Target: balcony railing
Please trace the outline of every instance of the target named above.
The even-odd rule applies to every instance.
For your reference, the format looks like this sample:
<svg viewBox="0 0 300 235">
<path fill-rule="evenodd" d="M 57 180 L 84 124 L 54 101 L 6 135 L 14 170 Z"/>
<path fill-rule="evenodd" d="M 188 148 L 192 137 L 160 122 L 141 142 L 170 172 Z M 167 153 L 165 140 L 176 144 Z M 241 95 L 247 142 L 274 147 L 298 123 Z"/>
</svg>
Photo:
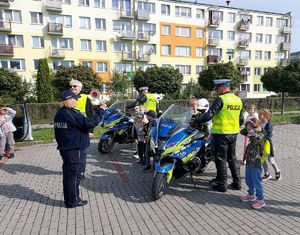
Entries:
<svg viewBox="0 0 300 235">
<path fill-rule="evenodd" d="M 149 32 L 141 32 L 141 31 L 137 33 L 137 40 L 142 41 L 149 41 L 150 40 L 150 36 Z"/>
<path fill-rule="evenodd" d="M 242 66 L 247 66 L 249 61 L 249 58 L 244 58 L 241 57 L 237 58 L 237 65 Z"/>
<path fill-rule="evenodd" d="M 284 66 L 285 66 L 289 65 L 290 61 L 290 59 L 280 59 L 279 61 L 279 65 Z"/>
<path fill-rule="evenodd" d="M 3 7 L 9 7 L 10 5 L 10 1 L 8 0 L 0 0 L 0 6 Z"/>
<path fill-rule="evenodd" d="M 288 27 L 286 26 L 282 28 L 281 31 L 282 34 L 290 34 L 291 32 L 291 27 Z"/>
<path fill-rule="evenodd" d="M 137 12 L 137 16 L 136 14 L 137 20 L 149 21 L 148 20 L 150 19 L 150 15 L 148 10 L 138 9 Z"/>
<path fill-rule="evenodd" d="M 216 55 L 208 55 L 207 58 L 207 63 L 210 64 L 216 64 L 220 62 L 221 58 L 220 56 Z"/>
<path fill-rule="evenodd" d="M 208 45 L 211 46 L 218 46 L 220 43 L 220 38 L 208 38 Z"/>
<path fill-rule="evenodd" d="M 239 23 L 238 29 L 241 31 L 245 31 L 249 30 L 250 24 L 250 20 L 244 20 L 242 19 Z"/>
<path fill-rule="evenodd" d="M 133 53 L 131 52 L 127 52 L 123 51 L 122 53 L 121 51 L 121 60 L 126 61 L 133 61 L 134 57 L 133 58 Z"/>
<path fill-rule="evenodd" d="M 14 49 L 12 45 L 6 45 L 0 44 L 0 55 L 3 56 L 14 56 Z"/>
<path fill-rule="evenodd" d="M 0 20 L 0 31 L 5 32 L 11 32 L 12 30 L 11 26 L 11 22 L 10 21 L 6 21 Z"/>
<path fill-rule="evenodd" d="M 117 33 L 117 37 L 124 40 L 134 40 L 134 38 L 135 36 L 133 31 L 127 30 L 122 30 L 124 31 L 120 31 Z"/>
<path fill-rule="evenodd" d="M 280 50 L 284 50 L 285 51 L 290 50 L 290 46 L 291 47 L 289 42 L 282 42 L 280 45 Z"/>
<path fill-rule="evenodd" d="M 214 17 L 212 18 L 210 18 L 209 21 L 209 25 L 207 26 L 212 27 L 219 27 L 220 24 L 222 20 L 220 19 L 222 18 Z"/>
<path fill-rule="evenodd" d="M 249 40 L 244 40 L 246 39 L 242 40 L 239 40 L 238 43 L 238 47 L 243 48 L 245 48 L 249 46 Z"/>
<path fill-rule="evenodd" d="M 63 25 L 60 23 L 48 23 L 48 34 L 59 35 L 63 35 Z"/>
<path fill-rule="evenodd" d="M 62 12 L 62 5 L 60 1 L 56 0 L 50 1 L 52 0 L 46 0 L 44 4 L 47 11 L 54 12 Z"/>
<path fill-rule="evenodd" d="M 131 10 L 120 9 L 119 12 L 119 18 L 128 19 L 132 19 L 134 16 Z"/>
<path fill-rule="evenodd" d="M 51 50 L 50 57 L 51 58 L 63 58 L 61 59 L 65 58 L 65 50 L 61 49 L 51 48 L 53 49 L 49 49 Z"/>
<path fill-rule="evenodd" d="M 137 54 L 137 60 L 141 62 L 149 62 L 151 58 L 151 55 L 148 53 L 142 52 L 144 51 L 139 51 Z"/>
</svg>

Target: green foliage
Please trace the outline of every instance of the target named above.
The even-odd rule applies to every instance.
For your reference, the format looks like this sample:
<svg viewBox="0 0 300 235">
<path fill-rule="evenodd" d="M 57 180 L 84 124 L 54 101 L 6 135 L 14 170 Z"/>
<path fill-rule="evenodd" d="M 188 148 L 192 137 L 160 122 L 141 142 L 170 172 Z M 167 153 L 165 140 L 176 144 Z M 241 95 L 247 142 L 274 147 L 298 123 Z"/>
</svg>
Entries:
<svg viewBox="0 0 300 235">
<path fill-rule="evenodd" d="M 166 95 L 165 97 L 172 98 L 179 97 L 181 88 L 181 84 L 183 79 L 183 77 L 179 70 L 172 67 L 169 68 L 165 67 L 160 67 L 154 66 L 156 67 L 147 68 L 145 72 L 140 69 L 137 70 L 133 79 L 134 87 L 137 89 L 143 86 L 148 86 L 150 92 L 155 93 L 162 93 Z"/>
<path fill-rule="evenodd" d="M 1 96 L 0 102 L 5 104 L 19 102 L 25 102 L 27 98 L 26 96 L 29 94 L 29 91 L 31 87 L 31 84 L 24 81 L 21 78 L 16 72 L 12 72 L 4 68 L 0 68 L 0 88 L 1 86 L 0 93 L 0 98 Z"/>
<path fill-rule="evenodd" d="M 127 97 L 128 89 L 132 86 L 132 82 L 127 79 L 127 76 L 123 73 L 113 70 L 111 74 L 110 75 L 110 87 L 113 93 L 112 92 L 112 96 L 114 96 L 118 98 L 123 99 Z"/>
<path fill-rule="evenodd" d="M 204 98 L 208 98 L 209 94 L 209 92 L 203 90 L 199 83 L 195 82 L 194 80 L 190 80 L 187 84 L 186 86 L 182 92 L 181 97 L 182 99 L 186 99 L 197 98 L 197 99 Z"/>
<path fill-rule="evenodd" d="M 209 91 L 213 90 L 214 84 L 213 80 L 223 79 L 227 79 L 231 80 L 231 88 L 234 89 L 239 87 L 241 83 L 242 79 L 240 73 L 235 67 L 232 62 L 227 62 L 229 63 L 221 63 L 208 66 L 208 68 L 203 70 L 199 75 L 198 81 L 201 86 L 204 90 Z"/>
<path fill-rule="evenodd" d="M 80 65 L 79 66 L 75 66 L 68 68 L 61 66 L 60 66 L 56 72 L 55 77 L 52 84 L 56 89 L 56 96 L 62 92 L 64 90 L 69 89 L 69 83 L 71 79 L 75 79 L 80 81 L 83 85 L 82 91 L 80 92 L 84 93 L 89 94 L 92 89 L 96 89 L 100 91 L 102 90 L 101 83 L 101 78 L 90 68 Z"/>
<path fill-rule="evenodd" d="M 36 89 L 37 101 L 40 103 L 51 102 L 53 99 L 53 88 L 51 82 L 50 70 L 48 64 L 48 63 L 46 58 L 44 58 L 39 60 L 37 75 L 36 80 Z"/>
</svg>

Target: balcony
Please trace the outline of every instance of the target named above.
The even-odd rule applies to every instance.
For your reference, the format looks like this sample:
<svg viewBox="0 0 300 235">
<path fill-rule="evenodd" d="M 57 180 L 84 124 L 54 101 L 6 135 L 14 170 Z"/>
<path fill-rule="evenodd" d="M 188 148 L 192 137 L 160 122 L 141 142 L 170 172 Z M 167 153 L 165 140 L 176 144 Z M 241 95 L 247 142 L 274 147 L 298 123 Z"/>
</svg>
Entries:
<svg viewBox="0 0 300 235">
<path fill-rule="evenodd" d="M 281 31 L 282 34 L 290 34 L 291 32 L 291 27 L 288 27 L 286 26 L 282 28 Z"/>
<path fill-rule="evenodd" d="M 63 35 L 63 25 L 60 23 L 48 23 L 48 34 L 51 35 Z"/>
<path fill-rule="evenodd" d="M 124 31 L 119 31 L 117 34 L 117 38 L 125 40 L 134 40 L 135 36 L 133 31 L 127 30 L 122 30 Z"/>
<path fill-rule="evenodd" d="M 0 7 L 9 7 L 10 5 L 10 1 L 8 0 L 0 0 Z"/>
<path fill-rule="evenodd" d="M 149 62 L 151 58 L 151 55 L 148 53 L 142 52 L 144 51 L 139 51 L 138 53 L 137 60 L 140 62 Z"/>
<path fill-rule="evenodd" d="M 289 42 L 283 42 L 281 43 L 280 44 L 280 50 L 285 51 L 286 51 L 290 50 L 290 46 L 291 47 Z"/>
<path fill-rule="evenodd" d="M 48 57 L 53 58 L 59 58 L 64 59 L 65 57 L 65 50 L 53 48 L 49 50 L 51 50 L 50 56 Z"/>
<path fill-rule="evenodd" d="M 211 46 L 218 46 L 220 43 L 220 38 L 208 38 L 208 45 Z"/>
<path fill-rule="evenodd" d="M 11 26 L 11 22 L 9 21 L 5 21 L 1 20 L 0 23 L 0 32 L 11 32 L 12 30 Z"/>
<path fill-rule="evenodd" d="M 119 12 L 119 18 L 124 19 L 132 19 L 134 16 L 131 10 L 120 9 Z"/>
<path fill-rule="evenodd" d="M 0 56 L 14 56 L 14 49 L 12 45 L 8 45 L 0 44 Z"/>
<path fill-rule="evenodd" d="M 239 57 L 237 60 L 237 65 L 240 66 L 247 66 L 249 61 L 249 58 L 243 58 Z"/>
<path fill-rule="evenodd" d="M 222 20 L 220 19 L 222 18 L 218 18 L 217 17 L 213 18 L 210 18 L 209 21 L 208 27 L 219 27 L 220 24 Z"/>
<path fill-rule="evenodd" d="M 249 40 L 239 40 L 238 43 L 237 47 L 241 48 L 245 48 L 249 46 Z"/>
<path fill-rule="evenodd" d="M 210 64 L 216 64 L 220 62 L 221 58 L 220 56 L 216 55 L 208 55 L 207 58 L 207 63 Z"/>
<path fill-rule="evenodd" d="M 137 20 L 145 21 L 148 21 L 150 19 L 150 15 L 148 10 L 146 10 L 138 9 L 137 12 L 137 16 L 136 14 Z"/>
<path fill-rule="evenodd" d="M 56 0 L 48 0 L 46 1 L 45 1 L 44 5 L 46 10 L 50 12 L 62 12 L 62 5 L 60 1 Z"/>
<path fill-rule="evenodd" d="M 243 20 L 243 19 L 239 22 L 238 29 L 241 31 L 245 31 L 249 30 L 250 24 L 250 20 Z"/>
<path fill-rule="evenodd" d="M 150 40 L 150 36 L 149 32 L 143 32 L 139 31 L 141 32 L 137 32 L 137 40 L 142 41 L 149 41 Z"/>
<path fill-rule="evenodd" d="M 133 58 L 133 53 L 131 52 L 122 51 L 121 54 L 121 60 L 124 61 L 133 61 L 134 57 Z"/>
<path fill-rule="evenodd" d="M 289 59 L 280 59 L 278 64 L 281 66 L 285 67 L 285 66 L 289 65 L 290 61 Z"/>
<path fill-rule="evenodd" d="M 241 70 L 240 73 L 242 77 L 242 82 L 248 82 L 248 77 L 250 74 L 250 72 L 246 70 Z"/>
</svg>

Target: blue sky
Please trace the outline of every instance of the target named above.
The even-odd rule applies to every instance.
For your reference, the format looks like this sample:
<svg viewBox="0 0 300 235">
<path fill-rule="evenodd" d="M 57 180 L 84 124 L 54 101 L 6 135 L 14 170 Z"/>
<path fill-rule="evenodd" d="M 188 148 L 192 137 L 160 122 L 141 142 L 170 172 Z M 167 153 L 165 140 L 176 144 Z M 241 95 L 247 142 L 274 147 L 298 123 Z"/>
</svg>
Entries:
<svg viewBox="0 0 300 235">
<path fill-rule="evenodd" d="M 266 11 L 282 13 L 292 12 L 292 35 L 291 48 L 291 52 L 300 51 L 300 0 L 231 0 L 230 6 L 240 8 Z M 198 0 L 199 3 L 204 3 L 216 5 L 226 5 L 226 0 Z M 196 1 L 192 0 L 190 1 Z"/>
</svg>

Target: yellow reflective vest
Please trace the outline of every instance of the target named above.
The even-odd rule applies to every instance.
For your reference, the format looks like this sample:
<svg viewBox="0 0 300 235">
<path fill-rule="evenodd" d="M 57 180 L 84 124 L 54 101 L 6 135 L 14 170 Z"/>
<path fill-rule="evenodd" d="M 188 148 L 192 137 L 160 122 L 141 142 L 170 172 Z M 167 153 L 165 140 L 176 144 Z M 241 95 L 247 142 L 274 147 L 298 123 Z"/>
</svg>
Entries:
<svg viewBox="0 0 300 235">
<path fill-rule="evenodd" d="M 212 120 L 213 122 L 212 128 L 211 130 L 212 134 L 236 134 L 238 133 L 240 128 L 239 121 L 240 113 L 242 109 L 242 102 L 240 98 L 235 95 L 231 93 L 227 93 L 225 94 L 220 96 L 220 97 L 223 101 L 223 107 Z"/>
<path fill-rule="evenodd" d="M 85 116 L 86 116 L 86 105 L 88 97 L 88 95 L 86 94 L 80 94 L 81 96 L 82 97 L 78 98 L 77 104 L 75 108 L 76 109 Z"/>
<path fill-rule="evenodd" d="M 147 93 L 146 95 L 147 99 L 145 103 L 143 105 L 147 107 L 148 110 L 152 110 L 156 112 L 157 98 L 153 95 L 151 93 Z"/>
</svg>

